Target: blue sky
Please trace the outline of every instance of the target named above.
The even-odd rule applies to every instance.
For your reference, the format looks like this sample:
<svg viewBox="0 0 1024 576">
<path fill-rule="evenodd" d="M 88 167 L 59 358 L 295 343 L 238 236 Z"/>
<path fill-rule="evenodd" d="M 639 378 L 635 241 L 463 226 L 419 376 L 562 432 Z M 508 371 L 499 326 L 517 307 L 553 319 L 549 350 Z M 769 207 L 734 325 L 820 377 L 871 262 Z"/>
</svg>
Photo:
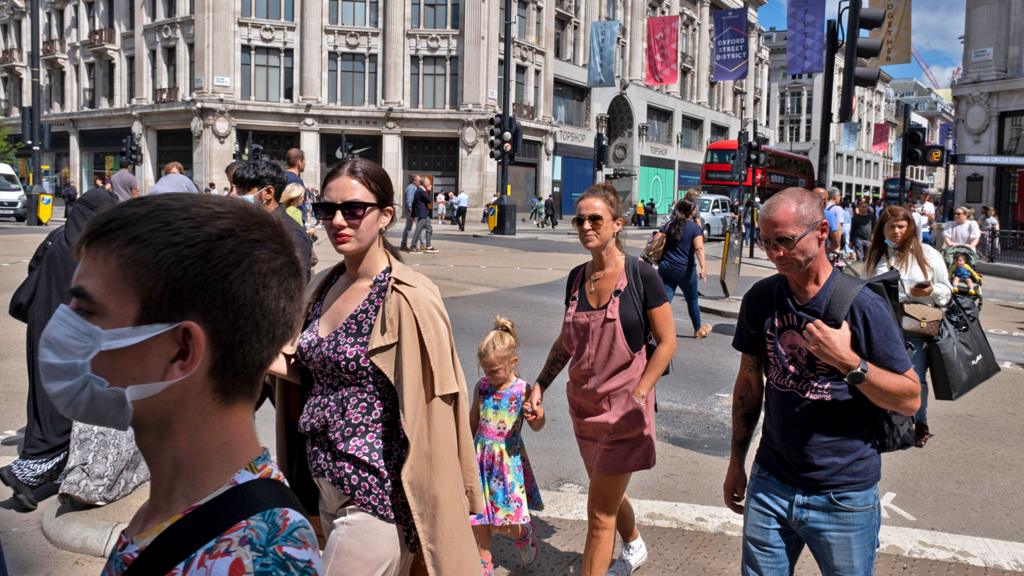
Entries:
<svg viewBox="0 0 1024 576">
<path fill-rule="evenodd" d="M 951 75 L 961 62 L 963 46 L 958 38 L 964 33 L 964 22 L 965 0 L 918 0 L 913 3 L 912 18 L 912 43 L 922 55 L 942 87 L 948 87 Z M 767 28 L 774 26 L 778 29 L 786 29 L 786 10 L 787 0 L 768 0 L 767 4 L 759 10 L 759 19 L 762 27 Z M 913 60 L 910 64 L 884 67 L 887 73 L 896 78 L 913 76 L 918 78 L 926 85 L 931 85 L 921 70 Z M 826 0 L 826 18 L 835 18 L 839 0 Z M 865 4 L 879 5 L 882 0 L 868 0 Z"/>
</svg>

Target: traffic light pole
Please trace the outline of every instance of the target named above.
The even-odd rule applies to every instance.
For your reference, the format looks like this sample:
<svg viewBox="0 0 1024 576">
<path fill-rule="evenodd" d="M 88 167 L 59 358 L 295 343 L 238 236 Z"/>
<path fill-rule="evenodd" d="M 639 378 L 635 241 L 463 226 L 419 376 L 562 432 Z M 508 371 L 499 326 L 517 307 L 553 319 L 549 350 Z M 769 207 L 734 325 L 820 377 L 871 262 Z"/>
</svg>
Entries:
<svg viewBox="0 0 1024 576">
<path fill-rule="evenodd" d="M 30 128 L 27 140 L 31 141 L 32 150 L 31 159 L 31 187 L 27 196 L 27 217 L 26 221 L 28 225 L 39 225 L 37 210 L 39 196 L 44 190 L 41 185 L 42 176 L 41 163 L 40 136 L 42 132 L 40 125 L 41 113 L 40 60 L 40 0 L 31 0 L 29 9 L 31 17 L 30 48 L 31 109 Z"/>
<path fill-rule="evenodd" d="M 900 173 L 899 184 L 899 202 L 901 206 L 905 204 L 907 166 L 908 155 L 907 142 L 901 142 L 901 149 Z M 911 117 L 910 106 L 905 101 L 903 104 L 903 133 L 906 134 L 910 127 Z"/>
<path fill-rule="evenodd" d="M 500 88 L 502 92 L 502 107 L 503 119 L 501 128 L 503 133 L 510 131 L 512 111 L 511 94 L 512 56 L 512 24 L 513 4 L 512 0 L 503 0 L 505 19 L 503 23 L 504 34 L 503 43 L 503 84 Z M 499 200 L 508 194 L 509 154 L 503 153 L 501 157 L 498 182 L 498 196 Z"/>
<path fill-rule="evenodd" d="M 836 19 L 827 20 L 825 64 L 823 82 L 822 107 L 819 134 L 818 185 L 827 189 L 829 182 L 829 171 L 831 156 L 831 134 L 833 118 L 832 113 L 834 83 L 835 77 L 835 61 L 838 50 L 838 27 Z"/>
</svg>

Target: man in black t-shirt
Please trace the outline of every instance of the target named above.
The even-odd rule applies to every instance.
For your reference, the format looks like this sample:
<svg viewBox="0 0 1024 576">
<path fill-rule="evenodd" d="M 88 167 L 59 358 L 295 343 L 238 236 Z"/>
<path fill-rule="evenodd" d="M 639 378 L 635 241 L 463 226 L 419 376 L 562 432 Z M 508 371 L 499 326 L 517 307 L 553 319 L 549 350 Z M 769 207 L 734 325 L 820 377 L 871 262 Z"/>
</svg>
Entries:
<svg viewBox="0 0 1024 576">
<path fill-rule="evenodd" d="M 742 571 L 746 574 L 790 574 L 805 543 L 825 574 L 872 574 L 878 541 L 880 508 L 877 484 L 881 475 L 881 461 L 874 437 L 885 409 L 912 416 L 920 404 L 920 386 L 902 343 L 903 337 L 886 301 L 870 290 L 862 290 L 851 305 L 847 318 L 837 330 L 819 320 L 824 316 L 836 272 L 827 260 L 826 247 L 829 231 L 815 194 L 799 187 L 780 191 L 765 203 L 760 215 L 760 244 L 780 273 L 759 282 L 744 296 L 732 345 L 743 355 L 734 388 L 732 454 L 724 485 L 725 505 L 744 516 Z M 745 460 L 763 406 L 763 431 L 748 484 Z"/>
</svg>

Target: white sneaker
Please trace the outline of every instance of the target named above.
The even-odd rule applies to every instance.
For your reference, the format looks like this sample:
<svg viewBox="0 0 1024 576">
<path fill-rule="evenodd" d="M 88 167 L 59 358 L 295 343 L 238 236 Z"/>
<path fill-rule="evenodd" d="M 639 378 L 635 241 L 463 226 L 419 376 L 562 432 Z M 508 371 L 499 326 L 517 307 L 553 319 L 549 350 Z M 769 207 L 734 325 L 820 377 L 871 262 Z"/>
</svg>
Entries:
<svg viewBox="0 0 1024 576">
<path fill-rule="evenodd" d="M 637 539 L 631 542 L 623 544 L 619 558 L 612 565 L 607 573 L 607 576 L 629 576 L 643 565 L 646 561 L 648 557 L 647 549 L 642 537 L 638 537 Z"/>
</svg>

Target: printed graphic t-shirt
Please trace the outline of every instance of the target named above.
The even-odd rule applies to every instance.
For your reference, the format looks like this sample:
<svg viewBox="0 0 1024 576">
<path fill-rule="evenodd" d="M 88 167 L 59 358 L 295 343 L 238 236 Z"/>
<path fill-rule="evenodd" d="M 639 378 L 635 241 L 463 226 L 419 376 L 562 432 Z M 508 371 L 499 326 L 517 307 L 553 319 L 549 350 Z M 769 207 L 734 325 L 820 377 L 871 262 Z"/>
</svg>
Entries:
<svg viewBox="0 0 1024 576">
<path fill-rule="evenodd" d="M 307 519 L 297 511 L 284 508 L 276 508 L 259 513 L 237 524 L 199 549 L 167 574 L 171 576 L 199 575 L 234 576 L 262 574 L 292 574 L 306 576 L 323 574 L 323 569 L 315 534 Z M 231 487 L 260 478 L 270 478 L 286 483 L 283 475 L 264 448 L 259 456 L 234 475 L 232 479 L 216 491 L 178 515 L 132 539 L 121 532 L 102 572 L 102 576 L 117 576 L 124 573 L 131 564 L 160 533 L 182 517 Z"/>
<path fill-rule="evenodd" d="M 874 442 L 875 431 L 883 412 L 859 391 L 845 383 L 845 375 L 808 352 L 802 333 L 806 325 L 823 316 L 837 271 L 833 271 L 829 279 L 814 298 L 802 305 L 797 303 L 784 276 L 777 275 L 761 281 L 744 296 L 732 346 L 742 353 L 762 359 L 766 379 L 762 439 L 756 455 L 756 462 L 785 483 L 812 492 L 862 490 L 877 484 L 881 474 L 881 459 Z M 872 291 L 862 289 L 851 306 L 847 319 L 852 335 L 852 349 L 874 366 L 902 374 L 912 367 L 903 344 L 904 339 L 886 301 Z"/>
</svg>

